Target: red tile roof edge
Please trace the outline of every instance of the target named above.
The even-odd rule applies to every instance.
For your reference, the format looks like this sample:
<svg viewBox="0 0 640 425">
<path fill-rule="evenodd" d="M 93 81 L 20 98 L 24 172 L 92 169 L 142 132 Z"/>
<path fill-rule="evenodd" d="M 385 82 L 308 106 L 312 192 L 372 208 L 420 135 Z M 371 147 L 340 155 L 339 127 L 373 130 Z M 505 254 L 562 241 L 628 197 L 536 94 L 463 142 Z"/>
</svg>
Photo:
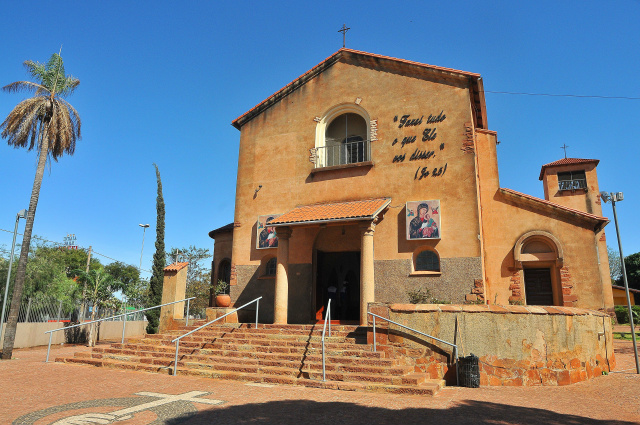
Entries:
<svg viewBox="0 0 640 425">
<path fill-rule="evenodd" d="M 498 189 L 503 193 L 508 195 L 515 196 L 530 201 L 558 209 L 571 214 L 580 216 L 587 219 L 603 223 L 609 223 L 609 219 L 605 217 L 600 217 L 595 215 L 571 208 L 555 203 L 539 198 L 516 191 L 511 189 L 505 188 Z"/>
<path fill-rule="evenodd" d="M 617 285 L 612 285 L 612 288 L 622 290 L 624 291 L 626 287 Z M 640 290 L 632 288 L 629 288 L 630 293 L 631 292 L 638 293 L 640 294 Z"/>
<path fill-rule="evenodd" d="M 599 160 L 597 159 L 568 158 L 564 158 L 559 160 L 543 165 L 540 173 L 539 180 L 543 180 L 544 173 L 545 169 L 556 166 L 571 165 L 585 164 L 590 163 L 595 163 L 596 167 L 599 163 Z"/>
<path fill-rule="evenodd" d="M 178 271 L 188 266 L 190 264 L 187 262 L 177 262 L 169 265 L 164 268 L 164 271 Z"/>
<path fill-rule="evenodd" d="M 210 238 L 215 239 L 216 234 L 232 232 L 234 228 L 234 224 L 233 222 L 228 224 L 210 231 L 208 234 Z"/>
<path fill-rule="evenodd" d="M 381 206 L 376 209 L 371 215 L 352 216 L 329 219 L 307 220 L 301 220 L 278 223 L 276 222 L 279 218 L 271 222 L 274 227 L 283 226 L 300 223 L 306 223 L 319 221 L 323 222 L 347 220 L 352 219 L 365 219 L 369 217 L 375 217 L 390 204 L 391 198 L 386 197 L 384 198 L 375 198 L 355 200 L 336 202 L 328 202 L 305 205 L 299 205 L 281 215 L 287 214 L 298 208 L 311 207 L 325 205 L 347 204 L 356 202 L 379 201 L 384 201 Z"/>
<path fill-rule="evenodd" d="M 480 74 L 444 67 L 442 67 L 381 55 L 346 48 L 342 48 L 337 51 L 303 74 L 243 114 L 232 121 L 232 125 L 239 130 L 243 124 L 244 119 L 248 118 L 252 115 L 260 113 L 262 108 L 266 107 L 268 103 L 275 102 L 300 86 L 304 84 L 327 67 L 331 66 L 341 58 L 343 52 L 360 55 L 367 56 L 374 58 L 394 61 L 405 64 L 415 66 L 446 72 L 458 74 L 476 78 L 481 78 Z"/>
</svg>

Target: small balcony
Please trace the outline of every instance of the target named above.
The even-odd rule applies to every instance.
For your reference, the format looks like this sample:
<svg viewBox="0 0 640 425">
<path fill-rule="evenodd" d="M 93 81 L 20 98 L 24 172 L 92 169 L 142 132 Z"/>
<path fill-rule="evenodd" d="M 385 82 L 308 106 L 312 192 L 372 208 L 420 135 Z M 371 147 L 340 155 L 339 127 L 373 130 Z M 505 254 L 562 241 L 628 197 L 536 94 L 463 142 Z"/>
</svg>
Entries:
<svg viewBox="0 0 640 425">
<path fill-rule="evenodd" d="M 571 180 L 559 180 L 559 190 L 561 191 L 570 190 L 572 191 L 580 189 L 587 189 L 586 179 L 573 179 Z"/>
<path fill-rule="evenodd" d="M 347 140 L 349 141 L 333 144 L 331 143 L 325 146 L 315 148 L 315 162 L 316 168 L 332 167 L 352 164 L 365 163 L 371 161 L 371 144 L 369 140 Z"/>
</svg>

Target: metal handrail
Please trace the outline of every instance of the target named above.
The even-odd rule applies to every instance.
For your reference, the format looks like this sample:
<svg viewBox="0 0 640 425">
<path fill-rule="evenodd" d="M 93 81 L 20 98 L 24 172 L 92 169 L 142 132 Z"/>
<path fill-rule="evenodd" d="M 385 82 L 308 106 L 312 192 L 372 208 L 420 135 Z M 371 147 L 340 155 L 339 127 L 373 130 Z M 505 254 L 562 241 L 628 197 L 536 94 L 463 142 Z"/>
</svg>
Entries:
<svg viewBox="0 0 640 425">
<path fill-rule="evenodd" d="M 370 161 L 371 155 L 370 149 L 371 147 L 371 140 L 358 140 L 356 141 L 344 142 L 331 145 L 322 146 L 315 148 L 318 162 L 318 167 L 324 167 L 349 164 Z"/>
<path fill-rule="evenodd" d="M 453 347 L 453 352 L 455 356 L 456 372 L 456 384 L 459 385 L 458 368 L 458 350 L 457 345 L 440 339 L 417 330 L 383 317 L 367 311 L 367 314 L 373 316 L 373 334 L 374 352 L 377 352 L 376 345 L 376 317 L 401 327 L 437 341 Z"/>
<path fill-rule="evenodd" d="M 127 312 L 121 314 L 108 317 L 87 322 L 85 322 L 70 326 L 47 331 L 43 333 L 50 333 L 47 355 L 45 362 L 49 362 L 50 346 L 51 348 L 52 338 L 53 332 L 70 329 L 81 326 L 87 325 L 98 322 L 104 321 L 118 317 L 124 316 L 123 324 L 122 339 L 121 343 L 124 343 L 126 320 L 126 315 L 134 314 L 145 311 L 173 304 L 182 302 L 187 301 L 187 305 L 186 324 L 188 327 L 190 300 L 197 298 L 195 297 L 192 297 L 180 300 L 155 306 L 133 311 Z"/>
<path fill-rule="evenodd" d="M 177 372 L 179 344 L 181 339 L 203 328 L 208 326 L 213 323 L 243 308 L 252 303 L 256 302 L 257 306 L 256 305 L 255 327 L 257 330 L 258 324 L 259 300 L 263 298 L 261 296 L 237 308 L 232 311 L 225 314 L 191 331 L 172 340 L 171 343 L 175 342 L 176 346 L 174 367 L 173 372 L 174 377 Z"/>
<path fill-rule="evenodd" d="M 331 302 L 331 298 L 329 298 L 327 307 L 327 311 L 325 315 L 325 322 L 323 326 L 322 341 L 322 363 L 323 377 L 323 381 L 326 381 L 325 360 L 325 334 L 328 322 L 329 333 L 329 337 L 331 337 L 331 315 L 330 311 Z"/>
</svg>

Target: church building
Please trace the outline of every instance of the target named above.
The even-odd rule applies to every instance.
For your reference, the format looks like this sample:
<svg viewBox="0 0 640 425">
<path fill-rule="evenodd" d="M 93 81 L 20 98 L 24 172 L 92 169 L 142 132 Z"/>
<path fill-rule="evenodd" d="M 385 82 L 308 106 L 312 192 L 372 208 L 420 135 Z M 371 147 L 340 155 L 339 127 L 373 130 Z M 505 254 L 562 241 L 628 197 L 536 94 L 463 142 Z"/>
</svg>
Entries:
<svg viewBox="0 0 640 425">
<path fill-rule="evenodd" d="M 566 158 L 541 166 L 540 176 L 544 189 L 544 200 L 500 186 L 496 151 L 497 133 L 488 128 L 482 77 L 478 74 L 342 48 L 231 123 L 240 131 L 240 140 L 234 222 L 208 233 L 215 241 L 212 279 L 229 281 L 232 301 L 236 307 L 260 296 L 260 322 L 303 324 L 321 320 L 331 299 L 331 319 L 366 325 L 369 303 L 409 303 L 411 295 L 430 294 L 424 301 L 477 304 L 566 306 L 608 311 L 613 305 L 604 228 L 609 221 L 602 216 L 595 159 Z"/>
</svg>

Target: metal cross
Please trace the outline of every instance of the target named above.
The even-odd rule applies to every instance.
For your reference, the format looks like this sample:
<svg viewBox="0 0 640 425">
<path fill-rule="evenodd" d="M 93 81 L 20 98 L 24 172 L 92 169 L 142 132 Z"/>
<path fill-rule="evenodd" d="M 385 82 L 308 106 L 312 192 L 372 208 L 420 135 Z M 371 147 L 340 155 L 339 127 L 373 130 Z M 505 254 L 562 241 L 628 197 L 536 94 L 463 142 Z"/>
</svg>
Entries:
<svg viewBox="0 0 640 425">
<path fill-rule="evenodd" d="M 347 47 L 346 46 L 346 32 L 351 29 L 349 28 L 347 28 L 345 23 L 344 25 L 343 23 L 343 27 L 337 32 L 342 32 L 343 34 L 343 48 Z"/>
<path fill-rule="evenodd" d="M 570 146 L 565 145 L 567 144 L 562 144 L 564 145 L 560 148 L 564 149 L 564 156 L 566 160 L 567 156 L 566 149 Z"/>
</svg>

